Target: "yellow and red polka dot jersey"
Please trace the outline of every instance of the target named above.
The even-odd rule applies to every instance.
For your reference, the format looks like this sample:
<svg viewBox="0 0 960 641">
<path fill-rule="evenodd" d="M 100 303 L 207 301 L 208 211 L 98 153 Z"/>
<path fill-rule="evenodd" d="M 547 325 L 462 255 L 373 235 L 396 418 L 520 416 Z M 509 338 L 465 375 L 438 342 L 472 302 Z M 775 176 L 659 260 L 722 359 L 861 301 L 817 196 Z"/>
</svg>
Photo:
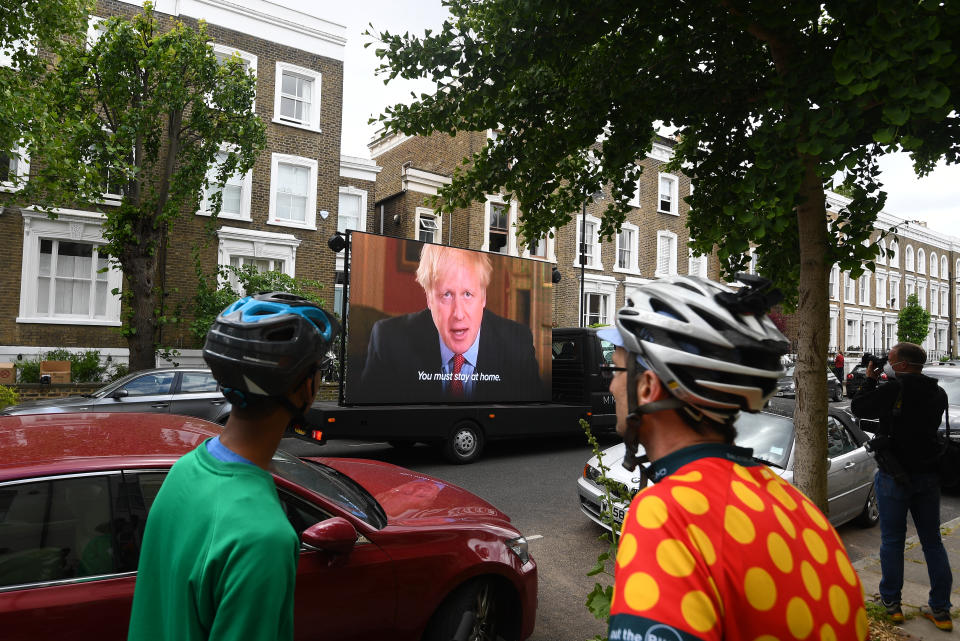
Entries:
<svg viewBox="0 0 960 641">
<path fill-rule="evenodd" d="M 869 633 L 861 585 L 839 537 L 824 515 L 798 490 L 764 465 L 745 465 L 722 458 L 711 457 L 694 460 L 635 496 L 623 526 L 616 567 L 616 581 L 609 638 L 613 640 L 644 639 L 647 631 L 655 632 L 652 638 L 742 641 L 847 640 L 864 641 Z"/>
</svg>

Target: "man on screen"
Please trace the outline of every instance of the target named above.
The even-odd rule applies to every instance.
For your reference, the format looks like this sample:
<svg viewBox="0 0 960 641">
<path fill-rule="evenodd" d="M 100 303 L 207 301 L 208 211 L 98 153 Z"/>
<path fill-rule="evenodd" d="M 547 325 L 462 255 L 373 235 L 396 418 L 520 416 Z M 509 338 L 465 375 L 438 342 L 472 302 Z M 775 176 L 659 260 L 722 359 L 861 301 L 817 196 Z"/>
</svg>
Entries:
<svg viewBox="0 0 960 641">
<path fill-rule="evenodd" d="M 492 267 L 489 256 L 483 253 L 430 244 L 425 244 L 417 271 L 417 282 L 424 288 L 428 309 L 403 316 L 378 321 L 372 329 L 362 376 L 362 402 L 511 401 L 542 400 L 543 391 L 530 328 L 486 310 L 486 291 L 491 279 Z"/>
</svg>

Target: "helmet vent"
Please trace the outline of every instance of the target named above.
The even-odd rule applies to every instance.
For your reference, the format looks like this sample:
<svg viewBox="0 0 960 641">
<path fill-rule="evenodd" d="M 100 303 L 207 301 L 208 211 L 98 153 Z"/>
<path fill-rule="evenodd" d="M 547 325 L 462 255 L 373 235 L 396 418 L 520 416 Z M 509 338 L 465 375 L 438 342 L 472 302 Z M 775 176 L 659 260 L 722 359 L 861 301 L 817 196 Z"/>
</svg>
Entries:
<svg viewBox="0 0 960 641">
<path fill-rule="evenodd" d="M 662 314 L 671 318 L 685 322 L 688 320 L 673 308 L 664 302 L 657 299 L 650 299 L 650 306 L 653 311 L 657 313 Z"/>
<path fill-rule="evenodd" d="M 276 342 L 284 342 L 291 341 L 295 335 L 295 328 L 292 326 L 287 326 L 265 333 L 264 337 L 267 341 Z"/>
</svg>

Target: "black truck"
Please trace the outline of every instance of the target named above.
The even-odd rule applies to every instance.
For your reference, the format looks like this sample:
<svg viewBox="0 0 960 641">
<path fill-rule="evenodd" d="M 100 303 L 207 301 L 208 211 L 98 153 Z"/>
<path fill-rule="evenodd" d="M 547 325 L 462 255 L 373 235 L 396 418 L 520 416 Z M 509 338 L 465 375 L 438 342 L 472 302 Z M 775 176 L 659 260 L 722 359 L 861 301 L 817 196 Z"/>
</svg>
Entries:
<svg viewBox="0 0 960 641">
<path fill-rule="evenodd" d="M 441 445 L 445 457 L 451 462 L 460 464 L 473 462 L 480 457 L 488 440 L 537 436 L 574 434 L 581 431 L 580 418 L 587 419 L 595 430 L 613 429 L 616 422 L 614 400 L 608 389 L 611 375 L 604 367 L 611 364 L 613 346 L 598 338 L 594 328 L 554 328 L 552 332 L 552 400 L 547 402 L 460 404 L 344 405 L 331 401 L 316 401 L 306 415 L 308 425 L 295 429 L 300 438 L 322 443 L 332 438 L 367 441 L 385 441 L 396 447 L 410 446 L 419 442 Z"/>
</svg>

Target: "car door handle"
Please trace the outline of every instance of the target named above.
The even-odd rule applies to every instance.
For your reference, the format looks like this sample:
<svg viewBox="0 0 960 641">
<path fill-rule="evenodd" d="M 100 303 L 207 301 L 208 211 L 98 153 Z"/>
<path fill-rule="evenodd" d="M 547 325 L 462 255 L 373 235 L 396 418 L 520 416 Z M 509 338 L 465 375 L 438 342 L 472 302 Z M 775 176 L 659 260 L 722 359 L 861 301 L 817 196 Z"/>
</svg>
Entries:
<svg viewBox="0 0 960 641">
<path fill-rule="evenodd" d="M 225 399 L 221 399 L 223 400 L 217 400 L 211 401 L 211 404 L 216 406 L 220 406 L 226 403 Z"/>
<path fill-rule="evenodd" d="M 169 404 L 167 403 L 158 403 L 150 405 L 153 408 L 165 408 L 169 406 Z"/>
<path fill-rule="evenodd" d="M 855 466 L 857 464 L 854 462 L 848 462 L 844 467 L 843 469 L 849 469 Z"/>
</svg>

